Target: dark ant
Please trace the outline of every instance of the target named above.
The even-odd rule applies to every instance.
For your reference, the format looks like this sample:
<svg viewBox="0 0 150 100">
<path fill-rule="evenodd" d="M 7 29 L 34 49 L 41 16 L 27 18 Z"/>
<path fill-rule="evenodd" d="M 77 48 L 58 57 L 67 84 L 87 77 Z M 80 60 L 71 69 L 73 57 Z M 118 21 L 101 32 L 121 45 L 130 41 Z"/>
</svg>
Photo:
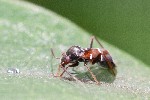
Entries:
<svg viewBox="0 0 150 100">
<path fill-rule="evenodd" d="M 116 74 L 114 70 L 115 66 L 116 66 L 113 61 L 112 58 L 107 50 L 105 49 L 104 48 L 101 44 L 96 37 L 93 36 L 91 39 L 90 47 L 88 48 L 82 48 L 79 46 L 73 46 L 68 49 L 67 52 L 62 54 L 61 62 L 60 63 L 58 68 L 57 75 L 55 76 L 60 77 L 62 77 L 65 72 L 69 74 L 71 76 L 76 80 L 78 80 L 77 78 L 72 75 L 67 70 L 67 68 L 71 67 L 75 67 L 79 65 L 79 62 L 84 62 L 84 65 L 88 70 L 92 76 L 92 77 L 97 84 L 99 84 L 99 82 L 93 73 L 87 65 L 89 63 L 94 64 L 96 63 L 102 66 L 103 67 L 109 68 L 112 72 L 113 75 L 116 76 Z M 93 44 L 93 40 L 95 39 L 101 47 L 101 49 L 99 48 L 92 48 Z M 59 74 L 60 72 L 60 68 L 64 69 L 62 70 L 64 71 L 60 74 Z M 53 51 L 51 48 L 52 55 L 56 58 L 54 55 Z M 70 64 L 72 65 L 68 65 L 68 64 Z M 65 67 L 67 65 L 69 66 Z M 59 59 L 58 57 L 57 59 Z"/>
</svg>

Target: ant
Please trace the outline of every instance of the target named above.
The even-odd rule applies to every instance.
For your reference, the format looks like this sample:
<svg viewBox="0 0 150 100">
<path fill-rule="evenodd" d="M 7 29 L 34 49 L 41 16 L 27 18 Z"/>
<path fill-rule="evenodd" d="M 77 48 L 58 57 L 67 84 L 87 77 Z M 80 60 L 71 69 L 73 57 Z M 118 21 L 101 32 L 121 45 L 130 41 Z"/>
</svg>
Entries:
<svg viewBox="0 0 150 100">
<path fill-rule="evenodd" d="M 58 70 L 56 76 L 58 77 L 62 77 L 65 72 L 71 76 L 76 80 L 78 80 L 77 78 L 72 75 L 67 70 L 67 68 L 71 67 L 75 67 L 79 65 L 79 62 L 84 62 L 84 65 L 90 73 L 92 77 L 97 84 L 99 84 L 99 82 L 96 77 L 87 65 L 89 63 L 93 64 L 97 63 L 99 65 L 103 67 L 109 68 L 112 72 L 113 75 L 116 76 L 116 74 L 114 70 L 114 69 L 116 66 L 113 61 L 112 58 L 109 53 L 102 45 L 95 36 L 92 36 L 90 44 L 90 47 L 88 48 L 82 48 L 79 46 L 72 46 L 68 49 L 66 53 L 63 53 L 60 61 L 61 61 L 59 65 Z M 93 46 L 93 42 L 94 38 L 100 46 L 102 48 L 92 48 Z M 60 59 L 60 58 L 55 57 L 53 50 L 51 48 L 51 52 L 53 56 L 57 59 Z M 59 75 L 60 71 L 60 68 L 64 69 L 62 70 L 64 71 L 60 74 Z M 72 65 L 68 65 L 68 64 L 70 64 Z M 65 67 L 67 65 L 69 66 Z"/>
</svg>

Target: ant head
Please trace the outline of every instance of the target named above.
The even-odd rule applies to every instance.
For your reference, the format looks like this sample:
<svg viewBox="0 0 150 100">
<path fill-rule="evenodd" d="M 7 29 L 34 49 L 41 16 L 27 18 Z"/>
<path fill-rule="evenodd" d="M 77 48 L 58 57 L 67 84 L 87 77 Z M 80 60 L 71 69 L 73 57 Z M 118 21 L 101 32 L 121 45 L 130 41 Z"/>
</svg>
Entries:
<svg viewBox="0 0 150 100">
<path fill-rule="evenodd" d="M 61 61 L 61 65 L 65 65 L 69 63 L 70 61 L 70 57 L 68 56 L 64 53 L 62 55 Z"/>
</svg>

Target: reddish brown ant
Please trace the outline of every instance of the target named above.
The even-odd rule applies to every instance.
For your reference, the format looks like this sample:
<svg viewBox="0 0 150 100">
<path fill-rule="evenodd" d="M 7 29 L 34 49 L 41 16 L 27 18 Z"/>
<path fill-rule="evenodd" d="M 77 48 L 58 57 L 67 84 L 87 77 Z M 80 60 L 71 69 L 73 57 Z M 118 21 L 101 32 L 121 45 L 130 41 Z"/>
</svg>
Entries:
<svg viewBox="0 0 150 100">
<path fill-rule="evenodd" d="M 96 63 L 104 67 L 108 68 L 113 72 L 111 73 L 115 76 L 116 74 L 114 70 L 115 66 L 114 62 L 113 62 L 112 58 L 107 50 L 105 49 L 104 48 L 101 44 L 96 37 L 93 36 L 91 39 L 90 47 L 88 48 L 82 48 L 79 46 L 73 46 L 68 49 L 67 52 L 62 54 L 61 62 L 60 63 L 58 68 L 57 75 L 55 76 L 62 77 L 65 72 L 69 74 L 71 76 L 77 80 L 77 78 L 71 75 L 72 74 L 67 71 L 67 68 L 71 67 L 75 67 L 79 65 L 79 62 L 84 62 L 84 65 L 88 70 L 92 76 L 92 77 L 97 84 L 99 84 L 99 82 L 93 73 L 87 65 L 89 63 L 94 64 Z M 93 40 L 95 39 L 96 40 L 101 47 L 102 48 L 92 48 L 93 44 Z M 59 75 L 60 71 L 60 68 L 64 69 L 62 70 L 64 71 L 60 74 Z M 54 57 L 57 58 L 54 55 L 52 48 L 51 51 Z M 70 64 L 72 65 L 68 65 L 68 64 Z M 67 65 L 69 66 L 65 67 Z"/>
</svg>

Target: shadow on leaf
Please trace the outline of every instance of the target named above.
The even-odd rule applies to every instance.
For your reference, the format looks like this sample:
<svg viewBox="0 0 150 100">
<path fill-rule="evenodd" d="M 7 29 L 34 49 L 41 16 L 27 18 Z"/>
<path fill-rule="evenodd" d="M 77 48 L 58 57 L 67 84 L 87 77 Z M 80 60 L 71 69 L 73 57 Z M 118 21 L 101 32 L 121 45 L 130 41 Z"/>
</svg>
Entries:
<svg viewBox="0 0 150 100">
<path fill-rule="evenodd" d="M 103 82 L 109 83 L 113 83 L 116 78 L 116 76 L 115 76 L 111 73 L 109 69 L 106 69 L 99 66 L 91 66 L 90 68 L 93 73 L 96 77 L 98 81 Z M 91 75 L 88 71 L 82 72 L 76 71 L 77 75 L 75 75 L 78 79 L 83 80 L 90 80 L 94 81 Z M 116 68 L 114 69 L 116 72 L 117 75 L 117 69 Z"/>
</svg>

